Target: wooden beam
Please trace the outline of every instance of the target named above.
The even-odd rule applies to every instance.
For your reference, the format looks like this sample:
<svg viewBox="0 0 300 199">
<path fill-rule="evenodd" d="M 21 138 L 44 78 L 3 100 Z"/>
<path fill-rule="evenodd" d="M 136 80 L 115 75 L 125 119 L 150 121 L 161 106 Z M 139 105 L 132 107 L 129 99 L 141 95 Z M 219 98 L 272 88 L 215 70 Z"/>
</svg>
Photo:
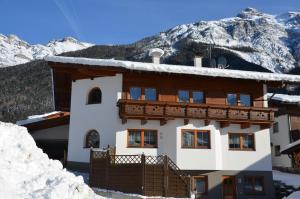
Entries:
<svg viewBox="0 0 300 199">
<path fill-rule="evenodd" d="M 230 122 L 228 121 L 221 121 L 220 123 L 220 127 L 223 128 L 225 128 L 229 126 L 230 124 Z"/>
<path fill-rule="evenodd" d="M 246 129 L 250 127 L 252 125 L 250 123 L 246 122 L 244 123 L 240 123 L 241 130 L 242 129 Z"/>
<path fill-rule="evenodd" d="M 210 120 L 204 120 L 205 127 L 206 125 L 207 127 L 210 123 Z"/>
<path fill-rule="evenodd" d="M 260 128 L 261 130 L 270 128 L 271 124 L 265 123 L 264 124 L 260 124 Z"/>
<path fill-rule="evenodd" d="M 189 119 L 185 118 L 184 121 L 184 125 L 190 124 L 189 123 Z"/>
</svg>

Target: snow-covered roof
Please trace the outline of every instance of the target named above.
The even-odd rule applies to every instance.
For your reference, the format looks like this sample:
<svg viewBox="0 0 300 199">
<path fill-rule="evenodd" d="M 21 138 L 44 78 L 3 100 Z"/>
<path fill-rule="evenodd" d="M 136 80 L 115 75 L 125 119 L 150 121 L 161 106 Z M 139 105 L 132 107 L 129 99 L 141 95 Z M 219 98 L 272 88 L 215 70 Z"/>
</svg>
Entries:
<svg viewBox="0 0 300 199">
<path fill-rule="evenodd" d="M 51 56 L 45 57 L 45 60 L 51 62 L 64 63 L 75 64 L 79 64 L 92 66 L 111 67 L 119 67 L 130 70 L 144 71 L 159 72 L 171 73 L 182 74 L 187 74 L 203 76 L 218 77 L 255 80 L 270 81 L 300 82 L 300 76 L 296 75 L 292 75 L 273 73 L 258 72 L 248 71 L 234 70 L 214 68 L 198 67 L 179 65 L 158 64 L 141 62 L 125 61 L 110 59 L 97 59 L 77 57 Z"/>
<path fill-rule="evenodd" d="M 40 115 L 38 115 L 28 116 L 27 119 L 23 120 L 20 120 L 16 122 L 16 124 L 22 126 L 20 125 L 25 125 L 31 123 L 42 121 L 47 119 L 47 117 L 58 114 L 59 113 L 63 113 L 59 111 L 55 111 L 53 112 L 47 113 Z"/>
<path fill-rule="evenodd" d="M 300 95 L 295 95 L 281 94 L 277 94 L 273 95 L 273 93 L 268 93 L 268 99 L 270 100 L 274 100 L 282 102 L 294 104 L 298 104 L 299 103 L 300 105 Z"/>
<path fill-rule="evenodd" d="M 283 147 L 280 151 L 282 153 L 284 153 L 293 148 L 297 146 L 300 146 L 300 140 L 298 140 L 296 141 L 291 143 Z"/>
</svg>

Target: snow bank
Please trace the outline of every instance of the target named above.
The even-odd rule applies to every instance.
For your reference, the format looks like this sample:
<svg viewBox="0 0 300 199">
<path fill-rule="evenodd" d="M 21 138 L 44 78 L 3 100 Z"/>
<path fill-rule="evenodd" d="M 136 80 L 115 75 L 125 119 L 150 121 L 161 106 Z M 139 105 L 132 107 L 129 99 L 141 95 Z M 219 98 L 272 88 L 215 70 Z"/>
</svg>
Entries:
<svg viewBox="0 0 300 199">
<path fill-rule="evenodd" d="M 294 192 L 287 197 L 282 198 L 284 199 L 299 199 L 300 197 L 300 191 L 295 191 L 297 192 Z"/>
<path fill-rule="evenodd" d="M 296 188 L 300 187 L 300 175 L 288 173 L 281 172 L 276 170 L 273 170 L 273 179 L 279 181 L 280 181 L 286 184 L 287 185 L 294 186 Z"/>
<path fill-rule="evenodd" d="M 241 79 L 246 79 L 268 81 L 275 81 L 300 82 L 300 75 L 293 75 L 270 73 L 235 70 L 212 68 L 208 68 L 202 67 L 202 68 L 190 66 L 174 65 L 161 64 L 145 63 L 141 62 L 125 61 L 109 59 L 96 59 L 76 57 L 52 56 L 47 56 L 44 60 L 51 62 L 79 64 L 94 66 L 109 67 L 117 67 L 126 69 L 131 70 L 145 71 L 162 72 L 168 73 L 187 74 L 197 75 L 201 76 L 222 77 Z"/>
<path fill-rule="evenodd" d="M 89 199 L 94 198 L 103 199 L 103 197 L 97 196 L 83 181 L 82 177 L 78 177 L 62 168 L 61 162 L 49 159 L 47 155 L 42 152 L 42 150 L 37 147 L 33 139 L 27 132 L 26 128 L 7 123 L 0 122 L 0 198 L 11 199 L 45 199 Z"/>
<path fill-rule="evenodd" d="M 280 94 L 276 94 L 273 96 L 272 96 L 273 94 L 274 93 L 268 93 L 268 98 L 270 99 L 272 97 L 272 100 L 281 101 L 281 102 L 294 103 L 300 103 L 300 96 L 298 95 L 294 95 Z"/>
</svg>

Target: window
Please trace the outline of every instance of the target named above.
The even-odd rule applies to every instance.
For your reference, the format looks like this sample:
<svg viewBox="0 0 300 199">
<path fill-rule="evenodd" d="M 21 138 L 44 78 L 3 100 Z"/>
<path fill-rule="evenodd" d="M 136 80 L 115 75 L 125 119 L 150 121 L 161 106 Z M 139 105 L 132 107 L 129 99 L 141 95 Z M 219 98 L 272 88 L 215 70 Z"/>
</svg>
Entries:
<svg viewBox="0 0 300 199">
<path fill-rule="evenodd" d="M 203 92 L 199 91 L 194 91 L 192 92 L 193 102 L 196 103 L 204 103 L 204 97 Z"/>
<path fill-rule="evenodd" d="M 244 181 L 244 190 L 245 194 L 250 195 L 255 195 L 264 194 L 264 180 L 263 176 L 245 176 Z"/>
<path fill-rule="evenodd" d="M 141 99 L 142 91 L 141 93 L 141 88 L 139 87 L 130 87 L 130 98 L 134 100 L 140 100 Z"/>
<path fill-rule="evenodd" d="M 227 95 L 227 104 L 231 106 L 236 106 L 237 104 L 237 94 L 230 93 L 228 94 Z"/>
<path fill-rule="evenodd" d="M 152 148 L 156 148 L 157 146 L 157 131 L 155 130 L 128 130 L 128 147 L 137 147 Z"/>
<path fill-rule="evenodd" d="M 187 90 L 179 90 L 178 93 L 178 98 L 179 102 L 189 102 L 189 91 Z"/>
<path fill-rule="evenodd" d="M 88 97 L 88 103 L 86 104 L 100 104 L 102 100 L 102 93 L 100 89 L 101 88 L 94 88 L 89 92 Z"/>
<path fill-rule="evenodd" d="M 234 133 L 230 133 L 229 136 L 229 149 L 234 150 L 255 150 L 254 138 L 254 134 L 244 134 Z"/>
<path fill-rule="evenodd" d="M 275 152 L 275 156 L 280 156 L 281 155 L 280 150 L 280 145 L 275 145 L 274 148 Z"/>
<path fill-rule="evenodd" d="M 145 100 L 154 101 L 157 99 L 156 89 L 154 88 L 145 88 Z"/>
<path fill-rule="evenodd" d="M 247 106 L 247 107 L 251 106 L 252 101 L 251 100 L 251 96 L 248 94 L 240 94 L 232 93 L 228 93 L 227 96 L 227 105 L 234 106 L 238 106 L 236 105 L 243 106 Z"/>
<path fill-rule="evenodd" d="M 210 148 L 210 133 L 209 131 L 197 130 L 183 130 L 182 133 L 182 147 L 185 148 Z"/>
<path fill-rule="evenodd" d="M 273 124 L 273 133 L 278 133 L 279 131 L 279 124 L 280 123 L 276 122 L 274 123 Z"/>
<path fill-rule="evenodd" d="M 251 106 L 251 99 L 250 95 L 246 94 L 240 94 L 240 106 L 247 106 L 247 107 Z"/>
<path fill-rule="evenodd" d="M 207 194 L 208 188 L 208 180 L 207 176 L 194 176 L 193 179 L 193 189 L 196 193 L 196 196 L 203 195 Z"/>
<path fill-rule="evenodd" d="M 86 136 L 86 146 L 84 147 L 89 148 L 99 148 L 100 142 L 99 134 L 96 130 L 92 130 L 88 132 Z"/>
</svg>

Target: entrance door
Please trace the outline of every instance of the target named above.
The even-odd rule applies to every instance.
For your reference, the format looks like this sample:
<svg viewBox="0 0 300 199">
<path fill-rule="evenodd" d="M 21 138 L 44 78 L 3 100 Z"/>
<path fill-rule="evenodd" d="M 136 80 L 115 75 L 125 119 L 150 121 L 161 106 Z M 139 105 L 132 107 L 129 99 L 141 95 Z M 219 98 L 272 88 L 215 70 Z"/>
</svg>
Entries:
<svg viewBox="0 0 300 199">
<path fill-rule="evenodd" d="M 236 192 L 235 177 L 233 176 L 223 176 L 222 183 L 223 195 L 223 199 L 235 199 L 236 197 Z"/>
</svg>

